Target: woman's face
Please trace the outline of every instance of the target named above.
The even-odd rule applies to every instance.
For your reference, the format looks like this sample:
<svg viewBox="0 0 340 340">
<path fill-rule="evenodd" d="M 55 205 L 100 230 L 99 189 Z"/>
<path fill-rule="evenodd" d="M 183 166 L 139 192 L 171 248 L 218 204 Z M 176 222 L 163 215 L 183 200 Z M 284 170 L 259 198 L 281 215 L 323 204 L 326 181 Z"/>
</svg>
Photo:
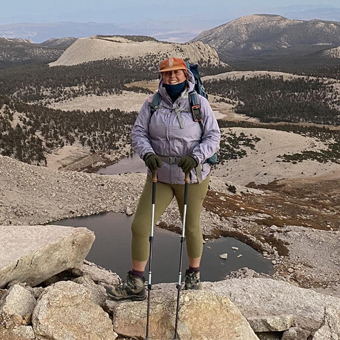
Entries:
<svg viewBox="0 0 340 340">
<path fill-rule="evenodd" d="M 179 70 L 177 70 L 162 72 L 162 79 L 164 84 L 171 85 L 175 85 L 183 82 L 187 79 L 186 78 L 184 71 L 181 69 Z"/>
</svg>

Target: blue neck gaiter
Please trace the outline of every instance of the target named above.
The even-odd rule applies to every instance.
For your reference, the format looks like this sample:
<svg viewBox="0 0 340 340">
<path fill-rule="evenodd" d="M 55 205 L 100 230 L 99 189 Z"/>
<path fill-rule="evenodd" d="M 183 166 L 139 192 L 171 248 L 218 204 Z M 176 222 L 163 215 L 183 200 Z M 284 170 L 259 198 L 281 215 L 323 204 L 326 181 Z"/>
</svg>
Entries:
<svg viewBox="0 0 340 340">
<path fill-rule="evenodd" d="M 168 94 L 174 103 L 184 90 L 186 85 L 186 81 L 183 82 L 175 85 L 164 84 L 164 86 Z"/>
</svg>

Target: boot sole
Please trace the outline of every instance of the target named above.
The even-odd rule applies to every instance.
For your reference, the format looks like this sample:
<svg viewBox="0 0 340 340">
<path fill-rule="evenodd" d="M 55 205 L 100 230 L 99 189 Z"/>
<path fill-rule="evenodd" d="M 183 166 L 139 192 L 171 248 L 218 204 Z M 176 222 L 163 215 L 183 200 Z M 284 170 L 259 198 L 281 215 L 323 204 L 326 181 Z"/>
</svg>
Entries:
<svg viewBox="0 0 340 340">
<path fill-rule="evenodd" d="M 142 301 L 146 299 L 146 297 L 145 295 L 141 296 L 130 296 L 122 297 L 118 297 L 107 292 L 108 297 L 112 300 L 117 301 L 129 301 L 127 300 L 136 301 Z"/>
<path fill-rule="evenodd" d="M 202 286 L 200 285 L 201 286 L 191 287 L 184 287 L 184 290 L 202 290 Z"/>
</svg>

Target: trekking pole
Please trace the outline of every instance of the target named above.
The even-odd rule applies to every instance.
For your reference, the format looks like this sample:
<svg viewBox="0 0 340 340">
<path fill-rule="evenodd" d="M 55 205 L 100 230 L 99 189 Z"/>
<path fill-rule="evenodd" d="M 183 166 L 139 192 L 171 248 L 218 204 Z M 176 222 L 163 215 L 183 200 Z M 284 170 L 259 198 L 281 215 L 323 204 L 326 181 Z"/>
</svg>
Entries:
<svg viewBox="0 0 340 340">
<path fill-rule="evenodd" d="M 147 310 L 147 314 L 146 333 L 145 340 L 149 340 L 149 327 L 150 305 L 150 299 L 152 284 L 152 270 L 151 272 L 152 264 L 152 258 L 153 244 L 155 216 L 155 203 L 156 191 L 157 175 L 157 171 L 156 169 L 153 173 L 152 182 L 152 202 L 151 223 L 151 230 L 149 240 L 149 246 L 150 244 L 149 253 L 149 266 L 148 285 L 148 289 Z"/>
<path fill-rule="evenodd" d="M 178 324 L 179 304 L 181 286 L 182 278 L 182 268 L 183 248 L 183 244 L 185 240 L 185 225 L 186 221 L 187 203 L 188 189 L 188 185 L 190 181 L 189 173 L 186 173 L 185 176 L 184 197 L 183 217 L 182 226 L 182 233 L 180 241 L 181 243 L 180 251 L 179 270 L 179 274 L 177 286 L 177 304 L 176 309 L 175 328 L 174 339 L 172 340 L 178 340 L 177 328 Z"/>
</svg>

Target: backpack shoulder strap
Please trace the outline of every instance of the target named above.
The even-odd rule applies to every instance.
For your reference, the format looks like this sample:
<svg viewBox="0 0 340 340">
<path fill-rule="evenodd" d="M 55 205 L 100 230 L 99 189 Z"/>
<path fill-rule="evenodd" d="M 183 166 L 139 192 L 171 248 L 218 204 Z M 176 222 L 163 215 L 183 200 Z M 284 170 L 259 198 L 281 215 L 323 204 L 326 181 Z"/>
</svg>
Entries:
<svg viewBox="0 0 340 340">
<path fill-rule="evenodd" d="M 194 121 L 199 123 L 201 128 L 203 134 L 203 127 L 202 120 L 203 120 L 202 116 L 201 107 L 198 101 L 198 99 L 197 92 L 194 90 L 188 93 L 190 106 L 192 115 Z"/>
<path fill-rule="evenodd" d="M 188 93 L 190 106 L 192 115 L 194 121 L 199 123 L 202 131 L 203 133 L 202 115 L 201 111 L 201 107 L 198 101 L 197 92 L 194 90 Z M 161 100 L 161 95 L 157 91 L 151 101 L 149 101 L 150 115 L 150 120 L 154 112 L 159 108 L 159 104 Z"/>
<path fill-rule="evenodd" d="M 151 118 L 155 111 L 159 108 L 159 104 L 161 100 L 161 96 L 159 92 L 156 92 L 152 100 L 149 100 L 150 115 L 150 119 Z"/>
</svg>

